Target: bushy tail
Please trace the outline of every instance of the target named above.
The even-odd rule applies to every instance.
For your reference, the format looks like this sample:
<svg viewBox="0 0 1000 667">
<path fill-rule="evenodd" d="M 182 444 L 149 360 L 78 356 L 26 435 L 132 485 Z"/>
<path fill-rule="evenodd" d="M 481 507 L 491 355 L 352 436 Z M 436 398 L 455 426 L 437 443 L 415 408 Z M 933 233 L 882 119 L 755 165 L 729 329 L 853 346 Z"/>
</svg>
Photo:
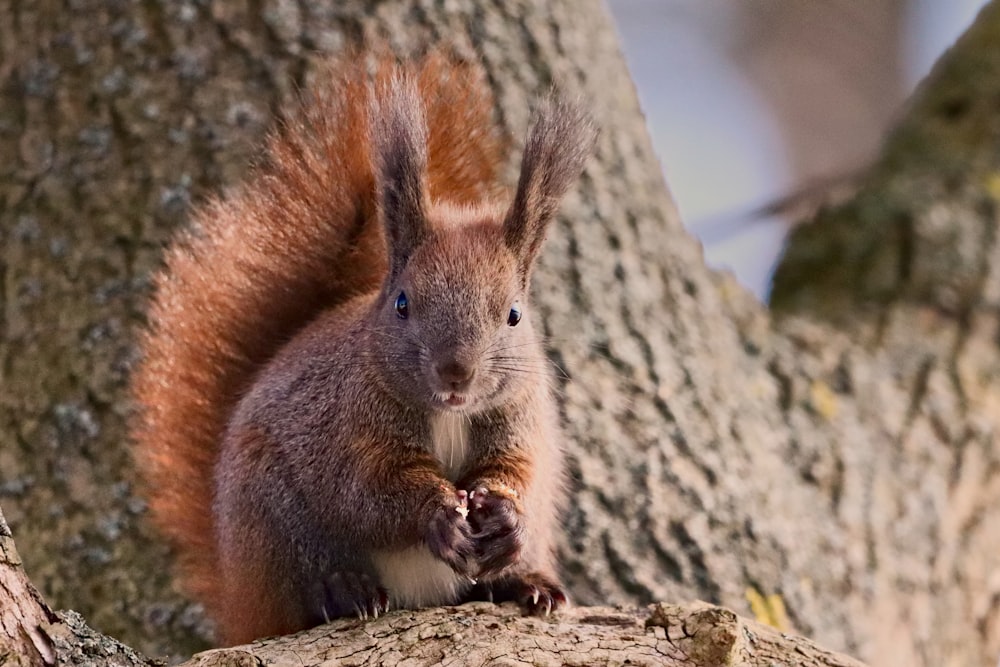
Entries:
<svg viewBox="0 0 1000 667">
<path fill-rule="evenodd" d="M 504 158 L 503 143 L 491 120 L 492 101 L 487 84 L 478 67 L 436 52 L 403 67 L 382 56 L 342 58 L 327 65 L 312 95 L 270 136 L 264 162 L 243 186 L 198 208 L 191 228 L 178 236 L 166 253 L 164 267 L 156 274 L 148 329 L 140 343 L 142 359 L 133 376 L 132 391 L 138 408 L 133 435 L 153 519 L 176 548 L 184 587 L 213 612 L 217 603 L 217 558 L 212 511 L 214 467 L 228 417 L 257 370 L 275 354 L 279 347 L 321 310 L 379 286 L 387 266 L 383 232 L 375 222 L 374 183 L 370 161 L 367 118 L 372 92 L 370 67 L 379 79 L 403 68 L 416 78 L 425 103 L 429 134 L 429 182 L 431 199 L 470 202 L 497 196 L 497 172 Z"/>
</svg>

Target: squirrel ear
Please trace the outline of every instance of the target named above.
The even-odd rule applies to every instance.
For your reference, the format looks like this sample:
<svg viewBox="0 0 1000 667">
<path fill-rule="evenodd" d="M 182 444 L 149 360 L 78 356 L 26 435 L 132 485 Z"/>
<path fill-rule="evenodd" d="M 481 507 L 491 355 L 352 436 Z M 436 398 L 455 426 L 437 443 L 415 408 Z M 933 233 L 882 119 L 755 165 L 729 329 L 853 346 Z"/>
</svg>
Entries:
<svg viewBox="0 0 1000 667">
<path fill-rule="evenodd" d="M 389 249 L 390 278 L 399 275 L 411 255 L 424 239 L 428 230 L 426 215 L 428 204 L 427 185 L 427 130 L 423 104 L 414 80 L 404 73 L 396 73 L 387 78 L 376 82 L 372 100 L 369 122 L 377 207 L 385 228 Z"/>
<path fill-rule="evenodd" d="M 506 243 L 520 259 L 522 272 L 527 277 L 544 239 L 547 227 L 557 210 L 562 197 L 580 174 L 585 162 L 592 152 L 597 138 L 597 129 L 590 117 L 582 108 L 560 99 L 553 92 L 544 100 L 535 113 L 527 136 L 516 194 L 504 221 L 504 237 Z"/>
</svg>

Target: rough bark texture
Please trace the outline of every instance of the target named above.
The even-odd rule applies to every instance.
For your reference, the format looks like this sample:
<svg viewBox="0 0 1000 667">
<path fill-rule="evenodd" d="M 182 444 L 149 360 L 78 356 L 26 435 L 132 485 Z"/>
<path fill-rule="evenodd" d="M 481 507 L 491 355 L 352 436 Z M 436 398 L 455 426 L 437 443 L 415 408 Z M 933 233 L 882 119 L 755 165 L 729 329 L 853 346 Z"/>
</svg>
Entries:
<svg viewBox="0 0 1000 667">
<path fill-rule="evenodd" d="M 525 616 L 519 606 L 474 603 L 456 607 L 391 613 L 372 620 L 343 619 L 297 635 L 262 640 L 249 645 L 210 651 L 195 656 L 186 664 L 201 667 L 237 665 L 416 665 L 462 664 L 467 665 L 661 665 L 683 667 L 765 666 L 792 663 L 806 667 L 865 667 L 854 659 L 824 650 L 805 638 L 786 635 L 766 626 L 742 619 L 729 610 L 700 603 L 684 606 L 658 604 L 647 609 L 590 607 L 567 610 L 546 619 Z M 8 528 L 0 512 L 0 665 L 27 667 L 111 665 L 117 667 L 150 667 L 164 663 L 148 659 L 113 639 L 92 630 L 76 612 L 52 613 L 25 575 Z"/>
<path fill-rule="evenodd" d="M 49 638 L 38 629 L 55 620 L 55 615 L 46 605 L 25 574 L 10 531 L 0 511 L 0 665 L 11 661 L 32 667 L 53 662 L 54 651 Z"/>
<path fill-rule="evenodd" d="M 183 223 L 188 202 L 240 178 L 274 112 L 308 79 L 316 59 L 354 39 L 383 37 L 401 51 L 444 38 L 465 46 L 488 70 L 502 127 L 520 138 L 532 100 L 554 80 L 588 101 L 604 131 L 581 187 L 569 197 L 535 279 L 554 359 L 568 375 L 563 388 L 576 487 L 562 551 L 569 587 L 579 603 L 702 598 L 801 632 L 879 665 L 993 664 L 1000 649 L 1000 449 L 996 445 L 1000 360 L 996 346 L 1000 262 L 996 262 L 997 138 L 999 6 L 991 5 L 974 31 L 941 68 L 854 206 L 823 218 L 791 243 L 789 264 L 810 270 L 779 274 L 775 296 L 787 316 L 775 327 L 763 308 L 730 279 L 706 271 L 697 245 L 682 229 L 662 182 L 613 33 L 597 0 L 302 2 L 73 1 L 28 3 L 0 0 L 0 239 L 0 495 L 34 580 L 57 606 L 82 610 L 95 626 L 153 654 L 190 653 L 203 626 L 196 610 L 170 591 L 166 552 L 144 528 L 124 437 L 123 387 L 148 275 L 170 230 Z"/>
<path fill-rule="evenodd" d="M 99 664 L 126 667 L 162 664 L 145 658 L 111 638 L 103 636 L 87 627 L 82 618 L 75 612 L 54 613 L 47 605 L 25 574 L 8 526 L 0 511 L 0 665 L 16 667 L 91 665 Z"/>
<path fill-rule="evenodd" d="M 884 622 L 873 652 L 859 652 L 879 665 L 892 657 L 928 664 L 995 664 L 1000 648 L 1000 448 L 997 441 L 1000 409 L 997 306 L 1000 302 L 1000 247 L 997 243 L 1000 196 L 1000 55 L 995 46 L 1000 38 L 1000 6 L 995 2 L 985 8 L 974 26 L 935 68 L 850 202 L 820 212 L 812 223 L 794 233 L 775 278 L 772 307 L 784 322 L 803 317 L 824 322 L 815 334 L 835 329 L 849 334 L 853 350 L 825 349 L 834 371 L 837 404 L 853 414 L 839 412 L 841 451 L 845 441 L 860 459 L 853 486 L 866 479 L 862 535 L 871 574 L 870 614 Z M 900 655 L 892 637 L 912 646 L 910 655 Z M 850 467 L 838 472 L 841 488 L 848 489 Z"/>
<path fill-rule="evenodd" d="M 56 613 L 50 609 L 25 574 L 9 528 L 0 511 L 0 665 L 19 667 L 63 666 L 104 664 L 125 667 L 161 664 L 144 658 L 133 650 L 108 637 L 103 636 L 87 627 L 82 618 L 74 612 Z"/>
<path fill-rule="evenodd" d="M 775 629 L 742 619 L 726 609 L 702 604 L 685 607 L 661 604 L 644 609 L 596 607 L 569 610 L 552 619 L 527 618 L 511 604 L 499 608 L 487 603 L 472 603 L 460 607 L 442 608 L 416 613 L 394 613 L 372 622 L 342 621 L 294 636 L 263 641 L 247 646 L 215 650 L 196 655 L 188 664 L 194 667 L 212 667 L 238 664 L 395 666 L 405 660 L 408 666 L 450 665 L 561 665 L 570 667 L 600 665 L 659 665 L 665 667 L 769 667 L 776 664 L 794 664 L 803 667 L 864 667 L 856 660 L 824 650 L 808 640 L 779 633 Z"/>
</svg>

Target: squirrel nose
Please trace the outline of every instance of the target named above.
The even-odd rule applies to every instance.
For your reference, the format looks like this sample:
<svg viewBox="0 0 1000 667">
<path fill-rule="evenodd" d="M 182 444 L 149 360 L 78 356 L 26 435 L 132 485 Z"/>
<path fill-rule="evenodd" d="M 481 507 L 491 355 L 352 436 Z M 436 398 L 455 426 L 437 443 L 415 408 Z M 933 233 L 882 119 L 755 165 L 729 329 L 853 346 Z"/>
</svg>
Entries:
<svg viewBox="0 0 1000 667">
<path fill-rule="evenodd" d="M 457 359 L 437 364 L 436 369 L 438 376 L 447 387 L 453 390 L 463 390 L 467 388 L 471 382 L 475 374 L 475 367 L 470 364 L 461 363 Z"/>
</svg>

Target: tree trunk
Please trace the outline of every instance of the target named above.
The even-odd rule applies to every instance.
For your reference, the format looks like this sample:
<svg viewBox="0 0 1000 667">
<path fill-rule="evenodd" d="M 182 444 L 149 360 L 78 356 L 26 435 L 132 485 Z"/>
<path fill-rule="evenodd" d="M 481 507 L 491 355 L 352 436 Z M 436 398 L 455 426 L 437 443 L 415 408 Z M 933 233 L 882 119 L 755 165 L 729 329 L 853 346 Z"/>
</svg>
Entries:
<svg viewBox="0 0 1000 667">
<path fill-rule="evenodd" d="M 319 58 L 356 40 L 386 40 L 400 52 L 447 39 L 483 63 L 497 97 L 497 118 L 513 138 L 522 136 L 531 102 L 555 80 L 566 93 L 586 99 L 603 129 L 596 158 L 552 234 L 535 281 L 553 356 L 569 376 L 562 387 L 576 482 L 561 554 L 571 592 L 579 603 L 703 599 L 807 635 L 878 665 L 992 664 L 1000 648 L 998 418 L 996 203 L 1000 196 L 997 98 L 1000 9 L 994 2 L 936 75 L 855 202 L 823 216 L 794 239 L 774 294 L 784 316 L 777 322 L 734 281 L 706 270 L 697 243 L 683 230 L 667 194 L 612 30 L 598 0 L 307 2 L 190 2 L 121 0 L 23 3 L 0 0 L 0 254 L 0 497 L 34 580 L 57 606 L 79 609 L 98 628 L 154 654 L 191 654 L 204 628 L 196 609 L 172 592 L 164 547 L 146 530 L 125 439 L 124 385 L 151 269 L 171 231 L 185 222 L 187 204 L 240 179 L 272 117 L 309 79 Z"/>
</svg>

